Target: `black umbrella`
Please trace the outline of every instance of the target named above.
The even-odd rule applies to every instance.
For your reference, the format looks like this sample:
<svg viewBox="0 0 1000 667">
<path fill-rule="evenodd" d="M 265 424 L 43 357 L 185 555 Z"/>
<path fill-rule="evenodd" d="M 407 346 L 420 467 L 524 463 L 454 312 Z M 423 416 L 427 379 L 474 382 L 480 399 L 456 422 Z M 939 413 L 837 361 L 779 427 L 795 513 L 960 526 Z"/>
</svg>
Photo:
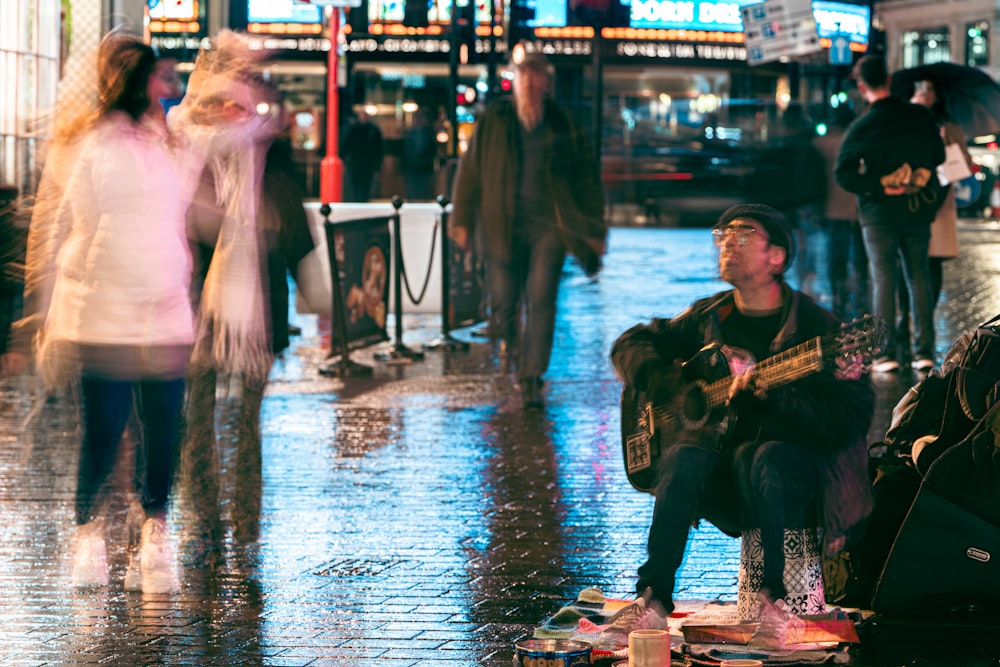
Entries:
<svg viewBox="0 0 1000 667">
<path fill-rule="evenodd" d="M 897 71 L 891 75 L 891 93 L 907 101 L 912 97 L 916 82 L 926 80 L 933 81 L 939 99 L 944 103 L 944 110 L 951 119 L 960 125 L 967 138 L 1000 133 L 1000 85 L 982 70 L 954 63 L 940 62 Z"/>
</svg>

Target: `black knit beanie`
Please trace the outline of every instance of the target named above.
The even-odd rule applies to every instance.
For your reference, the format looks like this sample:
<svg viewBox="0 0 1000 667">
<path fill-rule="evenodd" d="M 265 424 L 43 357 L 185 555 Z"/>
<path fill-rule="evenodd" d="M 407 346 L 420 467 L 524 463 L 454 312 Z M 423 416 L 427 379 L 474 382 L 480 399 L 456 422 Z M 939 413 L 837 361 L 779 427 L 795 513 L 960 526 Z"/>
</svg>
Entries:
<svg viewBox="0 0 1000 667">
<path fill-rule="evenodd" d="M 794 260 L 796 249 L 795 237 L 784 215 L 779 211 L 769 206 L 761 204 L 740 204 L 731 207 L 722 214 L 714 228 L 719 228 L 738 218 L 746 218 L 758 222 L 767 234 L 770 244 L 784 248 L 786 252 L 786 257 L 782 270 L 787 270 Z"/>
</svg>

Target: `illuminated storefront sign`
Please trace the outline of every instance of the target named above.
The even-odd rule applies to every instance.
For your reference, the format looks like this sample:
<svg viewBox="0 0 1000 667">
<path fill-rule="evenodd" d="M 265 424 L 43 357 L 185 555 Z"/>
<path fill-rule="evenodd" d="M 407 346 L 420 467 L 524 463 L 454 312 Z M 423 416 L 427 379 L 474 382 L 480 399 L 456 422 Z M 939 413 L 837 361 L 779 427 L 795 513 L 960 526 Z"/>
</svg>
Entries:
<svg viewBox="0 0 1000 667">
<path fill-rule="evenodd" d="M 293 0 L 248 0 L 247 13 L 248 22 L 257 23 L 290 23 L 313 24 L 323 23 L 322 7 L 297 2 Z"/>
<path fill-rule="evenodd" d="M 637 28 L 678 29 L 697 30 L 726 31 L 738 32 L 742 30 L 742 21 L 739 7 L 744 4 L 751 4 L 751 0 L 743 0 L 739 2 L 725 2 L 709 0 L 630 0 L 630 27 Z"/>
<path fill-rule="evenodd" d="M 754 4 L 763 0 L 736 0 L 732 2 L 717 0 L 625 0 L 622 4 L 630 7 L 630 27 L 642 29 L 673 29 L 736 32 L 743 32 L 740 8 L 745 5 Z M 853 42 L 867 43 L 870 21 L 869 7 L 828 0 L 814 0 L 812 6 L 820 38 L 830 38 L 840 34 L 847 35 Z"/>
<path fill-rule="evenodd" d="M 211 42 L 207 36 L 200 37 L 196 36 L 152 34 L 150 38 L 150 44 L 160 50 L 165 51 L 182 51 L 196 52 L 201 49 L 211 49 Z"/>
<path fill-rule="evenodd" d="M 248 0 L 246 7 L 247 29 L 249 33 L 311 36 L 321 34 L 323 25 L 323 9 L 319 6 L 296 2 L 295 0 Z"/>
<path fill-rule="evenodd" d="M 202 9 L 198 0 L 148 0 L 147 5 L 149 31 L 154 34 L 170 33 L 177 34 L 199 34 L 203 33 Z"/>
<path fill-rule="evenodd" d="M 863 6 L 824 0 L 814 0 L 812 4 L 817 27 L 817 33 L 820 38 L 832 38 L 842 34 L 846 36 L 853 42 L 867 44 L 870 22 L 870 14 L 868 6 Z"/>
<path fill-rule="evenodd" d="M 159 21 L 168 20 L 177 20 L 186 21 L 197 20 L 198 16 L 198 0 L 149 0 L 148 5 L 150 19 Z"/>
<path fill-rule="evenodd" d="M 450 42 L 446 39 L 410 38 L 387 38 L 381 39 L 360 38 L 349 41 L 346 49 L 351 53 L 428 54 L 450 53 Z"/>
<path fill-rule="evenodd" d="M 691 59 L 725 61 L 746 61 L 746 50 L 744 46 L 728 45 L 674 43 L 631 41 L 622 41 L 617 44 L 615 50 L 615 56 L 627 58 L 686 59 Z"/>
</svg>

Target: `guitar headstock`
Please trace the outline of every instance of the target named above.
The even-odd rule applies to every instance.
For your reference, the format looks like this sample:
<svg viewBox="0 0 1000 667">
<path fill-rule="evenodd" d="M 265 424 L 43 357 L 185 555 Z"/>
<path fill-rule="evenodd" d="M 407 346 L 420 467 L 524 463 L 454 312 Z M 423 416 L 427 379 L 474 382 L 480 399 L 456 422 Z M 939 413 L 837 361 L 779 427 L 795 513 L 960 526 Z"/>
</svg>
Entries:
<svg viewBox="0 0 1000 667">
<path fill-rule="evenodd" d="M 841 325 L 838 330 L 823 337 L 823 351 L 824 361 L 831 362 L 839 357 L 859 361 L 866 366 L 879 356 L 885 348 L 887 341 L 887 328 L 881 318 L 870 314 L 866 314 Z"/>
</svg>

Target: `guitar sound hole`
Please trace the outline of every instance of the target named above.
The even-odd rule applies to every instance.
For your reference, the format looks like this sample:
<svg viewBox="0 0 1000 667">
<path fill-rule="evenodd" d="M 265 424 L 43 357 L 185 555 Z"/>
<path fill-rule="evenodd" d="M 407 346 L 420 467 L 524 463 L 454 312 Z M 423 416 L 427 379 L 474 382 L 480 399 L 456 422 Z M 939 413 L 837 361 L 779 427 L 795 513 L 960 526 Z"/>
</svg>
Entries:
<svg viewBox="0 0 1000 667">
<path fill-rule="evenodd" d="M 705 415 L 707 407 L 706 402 L 706 397 L 699 387 L 692 387 L 685 395 L 683 409 L 685 421 L 692 423 L 699 422 Z"/>
</svg>

